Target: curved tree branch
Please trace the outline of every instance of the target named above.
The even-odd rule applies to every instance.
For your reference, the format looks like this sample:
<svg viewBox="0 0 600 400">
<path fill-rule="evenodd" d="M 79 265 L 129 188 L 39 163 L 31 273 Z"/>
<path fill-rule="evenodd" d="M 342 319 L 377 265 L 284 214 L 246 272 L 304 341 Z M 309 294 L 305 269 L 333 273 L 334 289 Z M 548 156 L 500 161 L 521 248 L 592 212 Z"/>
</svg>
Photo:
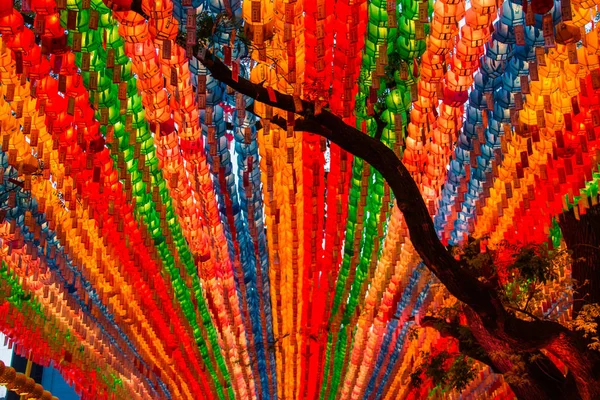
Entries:
<svg viewBox="0 0 600 400">
<path fill-rule="evenodd" d="M 253 83 L 241 77 L 236 80 L 232 79 L 231 70 L 208 50 L 199 59 L 215 79 L 219 80 L 239 92 L 265 104 L 299 115 L 304 118 L 295 121 L 295 129 L 315 133 L 328 139 L 343 149 L 364 160 L 380 172 L 393 191 L 399 208 L 404 214 L 414 246 L 429 268 L 444 284 L 452 294 L 484 315 L 494 319 L 501 317 L 493 304 L 495 300 L 479 281 L 461 269 L 459 262 L 452 257 L 438 238 L 427 207 L 415 182 L 406 168 L 392 150 L 379 141 L 346 124 L 342 119 L 326 110 L 315 116 L 314 104 Z M 196 45 L 195 52 L 200 47 Z"/>
<path fill-rule="evenodd" d="M 295 120 L 294 130 L 314 133 L 324 137 L 355 156 L 361 158 L 380 172 L 393 191 L 398 207 L 403 213 L 409 232 L 412 243 L 426 265 L 455 297 L 475 311 L 486 329 L 497 334 L 515 346 L 527 350 L 543 347 L 562 333 L 569 332 L 561 325 L 551 321 L 526 321 L 518 318 L 506 310 L 496 293 L 462 267 L 461 263 L 454 258 L 438 238 L 433 222 L 419 188 L 406 168 L 393 151 L 381 142 L 348 125 L 339 117 L 327 110 L 323 110 L 316 116 L 313 103 L 274 90 L 251 82 L 240 76 L 234 81 L 231 71 L 221 60 L 206 49 L 197 44 L 194 48 L 195 57 L 204 65 L 214 78 L 234 89 L 238 92 L 272 107 L 294 113 L 302 118 Z M 272 122 L 284 128 L 286 122 L 280 117 L 274 117 Z"/>
<path fill-rule="evenodd" d="M 544 398 L 553 399 L 567 399 L 572 400 L 581 399 L 578 393 L 574 376 L 570 373 L 565 377 L 552 361 L 539 350 L 528 352 L 518 353 L 524 364 L 524 379 L 529 382 L 524 384 L 508 382 L 512 390 L 520 398 L 530 398 L 532 386 L 540 386 L 539 391 L 545 391 Z M 448 322 L 441 318 L 426 316 L 420 320 L 420 326 L 434 328 L 443 336 L 449 336 L 457 340 L 460 353 L 489 366 L 494 372 L 499 374 L 514 373 L 514 371 L 506 370 L 506 366 L 496 358 L 492 357 L 479 343 L 469 327 L 453 322 Z"/>
<path fill-rule="evenodd" d="M 412 243 L 426 265 L 455 297 L 470 307 L 477 315 L 486 329 L 499 337 L 524 350 L 543 347 L 562 334 L 571 333 L 559 324 L 548 321 L 525 321 L 516 317 L 505 309 L 496 293 L 468 272 L 448 251 L 438 238 L 428 209 L 417 185 L 406 168 L 392 150 L 379 141 L 346 124 L 342 119 L 327 110 L 323 110 L 316 115 L 313 103 L 274 90 L 252 82 L 240 76 L 233 80 L 231 70 L 217 57 L 204 47 L 197 44 L 193 47 L 194 57 L 204 65 L 214 78 L 238 92 L 263 103 L 295 114 L 301 117 L 295 121 L 295 130 L 303 130 L 317 134 L 328 139 L 353 155 L 363 159 L 380 172 L 391 188 L 407 225 Z M 139 0 L 133 0 L 131 4 L 118 6 L 122 10 L 131 10 L 147 17 L 141 9 Z"/>
</svg>

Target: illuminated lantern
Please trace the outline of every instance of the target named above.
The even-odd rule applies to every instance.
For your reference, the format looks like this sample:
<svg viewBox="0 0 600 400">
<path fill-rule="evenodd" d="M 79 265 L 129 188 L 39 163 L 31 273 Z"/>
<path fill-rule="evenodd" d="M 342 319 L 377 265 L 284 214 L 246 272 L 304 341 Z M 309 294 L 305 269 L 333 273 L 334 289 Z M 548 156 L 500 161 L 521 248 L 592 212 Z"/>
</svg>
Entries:
<svg viewBox="0 0 600 400">
<path fill-rule="evenodd" d="M 456 53 L 458 57 L 463 60 L 472 62 L 477 60 L 483 53 L 483 47 L 481 46 L 474 47 L 471 43 L 464 40 L 460 40 L 456 47 Z"/>
<path fill-rule="evenodd" d="M 584 66 L 590 71 L 600 68 L 600 61 L 598 55 L 592 52 L 589 52 L 589 47 L 582 47 L 577 50 L 578 58 L 579 62 Z"/>
<path fill-rule="evenodd" d="M 34 46 L 31 50 L 23 55 L 23 65 L 30 66 L 28 67 L 34 66 L 42 62 L 41 51 L 40 47 L 38 46 Z"/>
<path fill-rule="evenodd" d="M 566 45 L 557 43 L 555 48 L 549 49 L 547 54 L 547 58 L 550 60 L 557 62 L 557 63 L 561 61 L 567 61 L 568 59 L 568 53 Z"/>
<path fill-rule="evenodd" d="M 501 42 L 497 40 L 493 40 L 492 43 L 486 43 L 486 57 L 496 61 L 503 61 L 508 59 L 510 52 L 509 53 L 510 48 L 508 44 Z"/>
<path fill-rule="evenodd" d="M 139 81 L 139 83 L 141 90 L 145 91 L 150 94 L 156 94 L 164 89 L 164 85 L 163 87 L 164 80 L 159 74 L 155 74 L 155 75 Z M 157 73 L 159 68 L 156 68 Z"/>
<path fill-rule="evenodd" d="M 526 101 L 526 102 L 530 108 L 537 111 L 538 110 L 544 110 L 544 97 L 542 96 L 538 96 L 534 94 L 527 94 L 529 95 L 525 95 Z"/>
<path fill-rule="evenodd" d="M 65 10 L 61 11 L 60 16 L 61 22 L 63 26 L 67 26 L 67 22 L 69 14 L 74 12 L 76 15 L 74 27 L 73 31 L 82 32 L 87 32 L 89 29 L 89 23 L 90 11 L 89 9 L 75 10 Z"/>
<path fill-rule="evenodd" d="M 490 24 L 490 19 L 489 15 L 477 12 L 473 6 L 466 11 L 465 16 L 465 20 L 467 25 L 474 29 L 482 29 L 488 27 Z"/>
<path fill-rule="evenodd" d="M 203 144 L 202 139 L 199 138 L 195 140 L 181 140 L 180 144 L 182 151 L 184 151 L 187 157 L 191 161 L 201 160 L 201 156 L 202 148 Z"/>
<path fill-rule="evenodd" d="M 173 2 L 170 0 L 142 0 L 142 10 L 153 19 L 161 19 L 170 18 L 172 14 L 173 10 Z"/>
<path fill-rule="evenodd" d="M 148 21 L 149 28 L 149 32 L 151 36 L 159 40 L 174 40 L 178 34 L 179 26 L 179 22 L 173 17 L 159 19 L 153 20 Z"/>
<path fill-rule="evenodd" d="M 458 125 L 456 121 L 453 117 L 441 116 L 437 119 L 439 132 L 443 134 L 441 141 L 436 140 L 437 144 L 438 143 L 448 142 L 448 134 L 452 134 L 458 131 Z"/>
<path fill-rule="evenodd" d="M 6 36 L 6 45 L 14 51 L 26 52 L 30 51 L 35 44 L 35 36 L 33 32 L 29 29 L 25 29 L 18 32 L 13 35 Z"/>
<path fill-rule="evenodd" d="M 77 74 L 78 70 L 78 68 L 75 64 L 75 57 L 74 53 L 69 52 L 61 57 L 61 66 L 59 74 L 62 75 L 68 75 L 68 76 L 72 75 Z"/>
<path fill-rule="evenodd" d="M 453 48 L 452 43 L 448 40 L 439 39 L 430 35 L 427 39 L 427 50 L 433 54 L 442 56 L 446 54 Z M 409 39 L 405 39 L 400 43 L 396 43 L 399 47 Z M 410 55 L 412 53 L 406 52 L 402 54 Z M 402 39 L 400 36 L 398 40 Z M 406 58 L 412 58 L 411 56 Z"/>
<path fill-rule="evenodd" d="M 466 76 L 472 76 L 479 67 L 479 58 L 476 58 L 472 61 L 463 61 L 458 54 L 454 53 L 452 61 L 452 70 L 456 72 L 457 75 Z"/>
<path fill-rule="evenodd" d="M 125 12 L 119 13 L 119 34 L 123 37 L 126 42 L 135 43 L 143 42 L 147 41 L 149 36 L 148 25 L 144 17 L 134 12 L 130 11 L 131 12 Z"/>
<path fill-rule="evenodd" d="M 62 38 L 65 34 L 64 28 L 61 24 L 60 15 L 55 13 L 46 15 L 40 14 L 36 14 L 36 20 L 39 18 L 44 20 L 44 31 L 43 36 L 51 38 Z"/>
<path fill-rule="evenodd" d="M 419 91 L 424 97 L 429 98 L 434 98 L 437 94 L 437 84 L 430 81 L 424 79 L 420 79 L 418 83 L 419 87 Z M 390 107 L 388 104 L 388 109 L 390 109 Z M 422 72 L 423 70 L 423 66 L 421 70 Z M 387 103 L 387 98 L 386 100 L 386 105 Z"/>
<path fill-rule="evenodd" d="M 509 108 L 504 107 L 501 101 L 495 101 L 494 104 L 494 110 L 493 118 L 498 121 L 504 123 L 510 123 L 511 119 L 510 118 L 510 112 Z M 509 97 L 510 100 L 512 100 L 512 97 Z M 509 92 L 504 91 L 507 93 Z M 499 95 L 498 98 L 500 98 Z"/>
<path fill-rule="evenodd" d="M 156 49 L 152 41 L 149 39 L 143 42 L 133 43 L 127 43 L 126 45 L 127 53 L 132 55 L 132 58 L 136 61 L 145 61 L 152 60 L 156 58 Z M 133 47 L 133 51 L 131 51 L 131 47 Z"/>
<path fill-rule="evenodd" d="M 30 5 L 31 9 L 38 15 L 47 15 L 52 14 L 56 12 L 56 0 L 31 0 Z"/>
<path fill-rule="evenodd" d="M 501 76 L 504 72 L 506 67 L 506 63 L 505 63 L 500 60 L 495 60 L 488 57 L 484 57 L 481 63 L 481 71 L 482 73 L 477 76 L 482 75 L 481 79 L 487 79 L 488 77 L 492 79 L 501 78 Z M 478 77 L 475 78 L 478 79 Z"/>
<path fill-rule="evenodd" d="M 589 75 L 589 70 L 581 63 L 573 64 L 569 63 L 565 63 L 564 68 L 565 73 L 570 77 L 583 79 L 587 76 Z M 582 47 L 582 54 L 586 51 Z"/>
<path fill-rule="evenodd" d="M 488 28 L 480 29 L 475 29 L 465 24 L 461 29 L 461 40 L 465 40 L 469 43 L 471 47 L 483 47 L 484 43 L 488 41 L 490 36 L 489 30 Z"/>
<path fill-rule="evenodd" d="M 524 105 L 524 107 L 519 113 L 519 115 L 520 121 L 527 125 L 537 125 L 538 123 L 537 116 L 537 112 L 529 107 L 528 105 Z"/>
<path fill-rule="evenodd" d="M 405 33 L 407 38 L 414 40 L 416 39 L 416 23 L 418 22 L 413 20 L 402 14 L 398 20 L 399 29 L 401 32 Z M 375 37 L 370 39 L 377 43 L 377 38 Z M 440 36 L 444 36 L 441 33 Z M 439 36 L 435 36 L 439 38 Z"/>
<path fill-rule="evenodd" d="M 168 104 L 168 100 L 167 95 L 165 91 L 159 91 L 156 96 L 152 96 L 152 100 L 148 95 L 144 97 L 145 101 L 146 115 L 148 119 L 156 123 L 160 123 L 165 122 L 170 119 L 171 115 L 171 111 Z"/>
<path fill-rule="evenodd" d="M 471 6 L 480 14 L 491 14 L 495 13 L 496 9 L 496 2 L 492 0 L 475 0 L 471 2 Z"/>
<path fill-rule="evenodd" d="M 465 92 L 469 89 L 473 82 L 473 75 L 464 76 L 458 75 L 452 69 L 447 72 L 447 81 L 446 79 L 447 86 L 446 88 L 455 92 Z M 461 95 L 461 97 L 465 97 L 464 95 Z M 465 98 L 465 102 L 467 99 Z"/>
<path fill-rule="evenodd" d="M 530 81 L 530 89 L 531 93 L 538 95 L 538 96 L 549 95 L 556 90 L 557 84 L 556 79 L 551 79 L 545 78 L 547 79 L 541 79 L 538 81 Z"/>
<path fill-rule="evenodd" d="M 434 4 L 434 18 L 436 22 L 443 24 L 457 24 L 464 18 L 465 14 L 465 7 L 464 2 L 460 2 L 455 4 L 447 3 L 440 1 L 436 1 Z"/>
<path fill-rule="evenodd" d="M 554 111 L 551 113 L 545 113 L 546 127 L 549 131 L 553 131 L 562 130 L 564 126 L 564 117 L 562 112 L 558 111 Z"/>
<path fill-rule="evenodd" d="M 600 54 L 600 32 L 596 29 L 592 30 L 586 34 L 586 46 L 589 52 L 596 55 Z"/>
<path fill-rule="evenodd" d="M 24 20 L 22 15 L 16 10 L 12 8 L 12 12 L 0 17 L 0 34 L 5 35 L 15 35 L 20 32 L 24 30 Z"/>
<path fill-rule="evenodd" d="M 262 42 L 272 39 L 273 33 L 274 22 L 273 13 L 273 2 L 263 0 L 261 1 L 254 0 L 252 1 L 246 1 L 242 2 L 242 14 L 245 21 L 245 28 L 247 36 L 254 39 L 252 40 L 259 46 L 263 44 Z"/>
<path fill-rule="evenodd" d="M 187 59 L 185 53 L 185 49 L 179 46 L 177 46 L 172 49 L 170 58 L 160 58 L 161 64 L 163 64 L 163 70 L 168 71 L 168 73 L 164 75 L 169 77 L 171 66 L 175 67 L 178 69 L 182 69 L 182 65 Z M 178 73 L 179 78 L 182 76 L 183 70 Z"/>
<path fill-rule="evenodd" d="M 7 76 L 12 76 L 14 75 L 14 71 L 16 68 L 16 64 L 13 60 L 12 56 L 12 52 L 7 51 L 2 54 L 0 54 L 0 71 L 11 74 Z"/>
<path fill-rule="evenodd" d="M 575 0 L 572 5 L 572 19 L 569 23 L 578 28 L 584 27 L 592 21 L 592 8 L 597 5 L 597 3 L 592 6 L 588 7 L 582 4 L 576 4 Z"/>
<path fill-rule="evenodd" d="M 37 86 L 36 94 L 39 99 L 47 99 L 51 96 L 55 96 L 58 91 L 58 81 L 48 76 L 43 78 L 38 81 Z"/>
<path fill-rule="evenodd" d="M 563 76 L 559 80 L 559 86 L 561 91 L 572 97 L 580 93 L 580 88 L 578 78 L 577 80 L 571 77 Z"/>
<path fill-rule="evenodd" d="M 430 36 L 440 40 L 449 40 L 457 34 L 457 28 L 455 24 L 442 24 L 433 22 L 430 27 Z M 402 18 L 399 20 L 402 21 Z"/>
<path fill-rule="evenodd" d="M 505 1 L 502 5 L 500 21 L 504 24 L 512 28 L 517 25 L 525 25 L 525 15 L 520 4 L 512 1 Z"/>
</svg>

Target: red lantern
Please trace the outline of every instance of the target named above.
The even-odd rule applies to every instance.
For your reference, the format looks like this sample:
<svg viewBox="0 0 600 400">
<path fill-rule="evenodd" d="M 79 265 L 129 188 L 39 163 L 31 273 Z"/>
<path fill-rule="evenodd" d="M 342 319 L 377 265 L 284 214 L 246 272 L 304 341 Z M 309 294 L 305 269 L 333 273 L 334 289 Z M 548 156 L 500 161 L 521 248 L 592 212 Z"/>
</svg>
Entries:
<svg viewBox="0 0 600 400">
<path fill-rule="evenodd" d="M 22 15 L 18 11 L 13 9 L 12 12 L 0 17 L 0 34 L 5 35 L 15 35 L 23 30 L 24 26 L 24 20 Z"/>
</svg>

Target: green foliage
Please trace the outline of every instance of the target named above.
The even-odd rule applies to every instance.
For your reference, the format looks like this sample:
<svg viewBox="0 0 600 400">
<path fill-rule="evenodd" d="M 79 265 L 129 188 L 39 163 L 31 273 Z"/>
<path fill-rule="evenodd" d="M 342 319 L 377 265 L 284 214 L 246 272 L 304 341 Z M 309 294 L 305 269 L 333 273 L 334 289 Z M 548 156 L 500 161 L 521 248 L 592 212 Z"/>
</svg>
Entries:
<svg viewBox="0 0 600 400">
<path fill-rule="evenodd" d="M 423 362 L 411 373 L 410 378 L 411 386 L 418 388 L 422 385 L 423 381 L 422 376 L 423 374 L 432 380 L 433 384 L 440 387 L 444 391 L 456 390 L 460 392 L 466 388 L 476 375 L 476 371 L 474 367 L 474 361 L 464 355 L 452 353 L 445 350 L 433 355 L 428 352 L 422 353 Z"/>
<path fill-rule="evenodd" d="M 447 320 L 451 320 L 453 321 L 460 317 L 462 310 L 462 305 L 459 301 L 455 301 L 450 304 L 443 305 L 436 309 L 435 315 L 430 315 L 438 318 L 442 321 L 439 325 L 435 322 L 434 326 L 438 331 L 444 329 L 446 319 Z"/>
<path fill-rule="evenodd" d="M 495 275 L 494 256 L 493 258 L 494 253 L 489 251 L 481 252 L 481 242 L 487 238 L 481 238 L 477 239 L 469 238 L 469 240 L 465 245 L 458 247 L 452 247 L 449 249 L 452 255 L 459 258 L 464 262 L 464 266 L 481 279 L 484 280 L 489 280 Z"/>
<path fill-rule="evenodd" d="M 460 356 L 455 359 L 450 368 L 448 372 L 450 377 L 451 387 L 457 391 L 461 393 L 476 376 L 476 371 L 474 367 L 474 362 L 471 358 L 464 356 Z"/>
<path fill-rule="evenodd" d="M 512 268 L 517 270 L 522 278 L 528 281 L 536 281 L 541 283 L 545 283 L 556 278 L 557 274 L 553 266 L 552 258 L 555 254 L 548 251 L 547 246 L 535 246 L 531 245 L 529 246 L 521 247 L 515 255 L 514 253 L 514 261 Z"/>
<path fill-rule="evenodd" d="M 589 338 L 592 342 L 588 344 L 588 348 L 593 350 L 600 351 L 600 336 L 598 333 L 598 322 L 600 318 L 600 305 L 596 303 L 592 304 L 588 304 L 582 307 L 576 318 L 570 322 L 571 329 L 583 332 L 584 337 Z"/>
<path fill-rule="evenodd" d="M 216 16 L 206 10 L 197 15 L 196 23 L 197 27 L 196 31 L 198 40 L 202 42 L 208 41 L 211 36 L 216 28 Z"/>
<path fill-rule="evenodd" d="M 226 13 L 214 14 L 208 11 L 204 11 L 196 15 L 196 32 L 197 42 L 204 46 L 211 46 L 211 39 L 218 30 L 223 30 L 228 32 L 235 31 L 238 42 L 240 42 L 247 46 L 251 43 L 245 34 L 243 20 L 235 17 Z M 179 32 L 176 42 L 185 48 L 187 39 L 187 32 L 183 30 Z"/>
<path fill-rule="evenodd" d="M 423 372 L 423 370 L 421 367 L 417 367 L 410 375 L 410 385 L 415 388 L 419 388 L 422 384 L 422 380 L 421 376 Z"/>
<path fill-rule="evenodd" d="M 511 244 L 507 242 L 502 242 L 494 249 L 488 249 L 481 244 L 486 238 L 475 239 L 470 238 L 467 244 L 460 247 L 453 247 L 449 250 L 456 256 L 460 258 L 464 267 L 480 280 L 488 284 L 492 290 L 497 291 L 506 306 L 527 318 L 544 318 L 539 309 L 544 297 L 544 289 L 554 292 L 573 291 L 573 281 L 564 274 L 566 268 L 571 262 L 570 252 L 562 249 L 550 250 L 546 244 Z"/>
<path fill-rule="evenodd" d="M 419 335 L 419 328 L 415 326 L 414 326 L 410 328 L 409 329 L 407 335 L 408 340 L 410 341 L 417 340 Z"/>
<path fill-rule="evenodd" d="M 501 350 L 499 351 L 494 351 L 489 353 L 490 358 L 495 362 L 508 362 L 510 366 L 510 370 L 502 374 L 504 379 L 509 385 L 516 386 L 523 386 L 529 384 L 529 377 L 526 372 L 526 360 L 521 355 L 510 353 Z M 531 357 L 529 362 L 535 362 L 535 357 Z"/>
<path fill-rule="evenodd" d="M 394 76 L 396 72 L 400 70 L 402 59 L 397 52 L 393 51 L 388 56 L 388 62 L 385 68 L 385 74 L 382 83 L 385 82 L 386 88 L 391 88 L 396 86 L 396 84 Z"/>
</svg>

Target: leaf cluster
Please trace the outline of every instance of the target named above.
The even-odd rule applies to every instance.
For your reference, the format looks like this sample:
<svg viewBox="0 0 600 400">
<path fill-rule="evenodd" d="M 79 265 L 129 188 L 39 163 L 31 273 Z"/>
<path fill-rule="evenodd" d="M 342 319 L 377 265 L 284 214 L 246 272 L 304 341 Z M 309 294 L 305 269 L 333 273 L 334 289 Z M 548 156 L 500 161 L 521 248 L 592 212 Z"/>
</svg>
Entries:
<svg viewBox="0 0 600 400">
<path fill-rule="evenodd" d="M 510 369 L 502 374 L 504 381 L 513 386 L 524 386 L 530 384 L 529 377 L 526 371 L 526 361 L 520 354 L 511 353 L 501 350 L 489 352 L 489 355 L 492 360 L 496 362 L 502 361 L 510 363 Z M 530 363 L 535 362 L 538 356 L 532 356 L 529 360 Z"/>
<path fill-rule="evenodd" d="M 213 36 L 218 30 L 235 31 L 237 40 L 247 46 L 249 46 L 251 42 L 244 31 L 244 21 L 224 12 L 219 14 L 214 14 L 208 11 L 204 11 L 196 15 L 196 35 L 198 43 L 210 47 Z M 182 46 L 185 47 L 187 38 L 187 33 L 184 31 L 180 31 L 177 38 L 177 42 Z"/>
<path fill-rule="evenodd" d="M 385 68 L 385 75 L 383 79 L 386 85 L 386 87 L 391 88 L 396 86 L 395 77 L 395 73 L 400 70 L 402 59 L 399 54 L 395 50 L 388 55 L 388 62 Z"/>
<path fill-rule="evenodd" d="M 519 275 L 524 279 L 528 281 L 536 281 L 541 283 L 545 283 L 551 280 L 556 279 L 557 275 L 553 262 L 553 253 L 549 252 L 546 246 L 535 246 L 531 245 L 520 248 L 514 255 L 514 261 L 511 268 L 519 272 Z"/>
<path fill-rule="evenodd" d="M 465 245 L 451 248 L 452 253 L 461 259 L 462 265 L 480 280 L 488 284 L 493 290 L 497 291 L 506 306 L 531 317 L 535 314 L 536 318 L 541 317 L 540 306 L 545 297 L 544 289 L 557 293 L 573 290 L 573 282 L 564 273 L 565 269 L 571 262 L 570 252 L 560 249 L 551 251 L 546 244 L 514 244 L 503 242 L 493 249 L 489 249 L 482 243 L 486 238 L 476 239 L 471 238 Z"/>
<path fill-rule="evenodd" d="M 434 354 L 427 352 L 422 353 L 423 362 L 410 374 L 410 385 L 416 388 L 421 386 L 423 382 L 423 375 L 431 379 L 434 385 L 440 387 L 445 391 L 455 390 L 459 392 L 463 391 L 471 381 L 475 378 L 476 374 L 475 364 L 473 360 L 468 357 L 461 354 L 452 353 L 444 350 Z"/>
<path fill-rule="evenodd" d="M 583 332 L 584 337 L 590 339 L 591 341 L 588 345 L 589 349 L 600 351 L 600 336 L 598 333 L 598 322 L 600 319 L 600 305 L 596 303 L 584 305 L 577 315 L 578 316 L 569 323 L 572 330 Z"/>
</svg>

